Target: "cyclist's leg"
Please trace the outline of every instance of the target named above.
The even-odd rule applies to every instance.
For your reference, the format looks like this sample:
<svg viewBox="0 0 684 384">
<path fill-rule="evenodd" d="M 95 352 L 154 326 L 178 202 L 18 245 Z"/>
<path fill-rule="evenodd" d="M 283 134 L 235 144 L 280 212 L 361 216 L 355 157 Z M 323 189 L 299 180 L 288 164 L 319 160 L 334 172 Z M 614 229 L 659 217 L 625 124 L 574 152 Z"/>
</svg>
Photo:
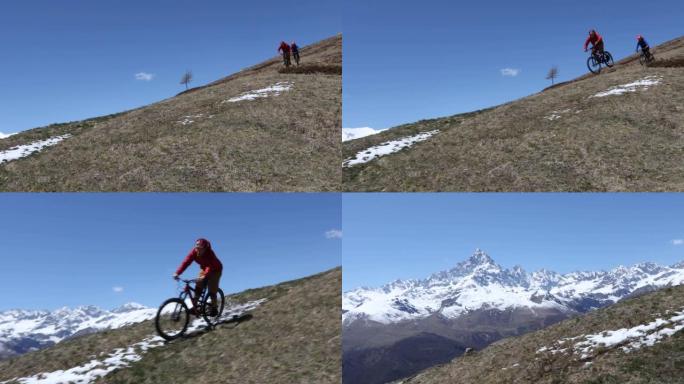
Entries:
<svg viewBox="0 0 684 384">
<path fill-rule="evenodd" d="M 211 305 L 213 310 L 217 310 L 218 303 L 217 296 L 217 292 L 218 292 L 221 275 L 221 271 L 216 271 L 212 273 L 207 278 L 208 289 L 209 291 L 209 295 L 211 299 Z"/>
<path fill-rule="evenodd" d="M 602 39 L 601 41 L 597 42 L 597 48 L 600 54 L 603 55 L 604 53 L 604 43 Z"/>
<path fill-rule="evenodd" d="M 204 278 L 196 283 L 195 290 L 194 300 L 195 302 L 193 304 L 195 309 L 199 312 L 199 307 L 202 296 L 201 296 L 205 286 L 206 282 L 206 278 Z M 198 278 L 202 276 L 202 272 L 200 272 L 200 274 Z"/>
</svg>

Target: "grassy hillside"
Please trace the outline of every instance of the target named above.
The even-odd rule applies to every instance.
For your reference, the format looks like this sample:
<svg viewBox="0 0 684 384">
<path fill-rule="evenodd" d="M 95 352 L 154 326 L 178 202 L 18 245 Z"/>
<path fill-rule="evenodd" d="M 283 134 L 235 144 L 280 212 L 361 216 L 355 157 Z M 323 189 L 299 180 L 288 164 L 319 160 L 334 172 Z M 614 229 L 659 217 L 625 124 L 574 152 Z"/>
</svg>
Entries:
<svg viewBox="0 0 684 384">
<path fill-rule="evenodd" d="M 343 158 L 348 159 L 366 148 L 421 132 L 438 129 L 439 133 L 427 140 L 393 154 L 343 169 L 344 190 L 350 191 L 684 191 L 684 38 L 678 38 L 654 48 L 657 62 L 647 68 L 641 67 L 635 55 L 623 59 L 611 70 L 607 70 L 598 75 L 586 75 L 519 100 L 478 112 L 416 122 L 385 131 L 379 134 L 343 143 Z M 615 86 L 636 82 L 647 77 L 660 80 L 659 84 L 618 95 L 591 97 Z"/>
<path fill-rule="evenodd" d="M 297 70 L 283 71 L 280 57 L 276 57 L 210 84 L 183 92 L 175 97 L 138 109 L 107 117 L 29 130 L 0 141 L 0 151 L 60 134 L 71 133 L 71 138 L 31 156 L 0 165 L 0 190 L 5 191 L 331 191 L 340 189 L 341 175 L 341 87 L 342 39 L 340 35 L 301 49 L 302 64 Z M 247 92 L 270 87 L 278 83 L 287 83 L 292 88 L 278 95 L 235 102 L 226 102 Z"/>
<path fill-rule="evenodd" d="M 480 351 L 457 358 L 447 364 L 429 369 L 409 379 L 400 381 L 407 384 L 444 383 L 521 383 L 558 384 L 562 383 L 605 384 L 635 384 L 639 383 L 662 384 L 682 383 L 684 376 L 684 332 L 679 331 L 670 336 L 665 336 L 652 346 L 642 346 L 627 352 L 622 348 L 629 347 L 628 343 L 613 345 L 601 344 L 585 353 L 578 351 L 585 335 L 610 335 L 605 332 L 645 325 L 660 319 L 672 318 L 676 313 L 684 311 L 684 286 L 664 288 L 657 292 L 626 300 L 583 316 L 568 320 L 539 331 L 519 337 L 504 339 Z M 673 323 L 663 323 L 656 328 L 663 332 L 673 329 Z"/>
<path fill-rule="evenodd" d="M 237 303 L 264 298 L 268 300 L 253 311 L 251 319 L 234 324 L 224 324 L 213 330 L 172 342 L 144 353 L 141 360 L 126 368 L 119 369 L 100 379 L 96 383 L 168 383 L 183 382 L 216 383 L 339 383 L 341 378 L 340 320 L 341 316 L 341 267 L 314 276 L 267 287 L 245 291 L 230 298 Z M 133 326 L 84 336 L 65 341 L 50 348 L 0 362 L 0 381 L 75 367 L 116 348 L 125 348 L 155 333 L 154 325 L 150 320 Z"/>
</svg>

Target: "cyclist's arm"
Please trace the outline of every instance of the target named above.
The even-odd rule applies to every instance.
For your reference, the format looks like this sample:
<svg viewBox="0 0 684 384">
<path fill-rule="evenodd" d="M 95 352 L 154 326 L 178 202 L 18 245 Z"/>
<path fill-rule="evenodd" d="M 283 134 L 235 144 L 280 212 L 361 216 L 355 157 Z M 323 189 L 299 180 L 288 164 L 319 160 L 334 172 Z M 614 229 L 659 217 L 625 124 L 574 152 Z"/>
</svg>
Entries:
<svg viewBox="0 0 684 384">
<path fill-rule="evenodd" d="M 193 251 L 191 251 L 186 257 L 183 261 L 179 267 L 176 272 L 176 275 L 180 275 L 192 264 L 193 260 Z"/>
</svg>

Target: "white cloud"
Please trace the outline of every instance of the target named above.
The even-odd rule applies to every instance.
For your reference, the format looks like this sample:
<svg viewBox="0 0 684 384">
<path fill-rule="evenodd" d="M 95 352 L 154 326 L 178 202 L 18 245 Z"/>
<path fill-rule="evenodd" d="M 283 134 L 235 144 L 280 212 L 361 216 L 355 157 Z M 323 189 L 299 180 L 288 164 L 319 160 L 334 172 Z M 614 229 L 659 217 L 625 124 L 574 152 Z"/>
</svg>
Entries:
<svg viewBox="0 0 684 384">
<path fill-rule="evenodd" d="M 521 71 L 520 69 L 509 68 L 505 68 L 500 70 L 502 76 L 506 76 L 513 77 L 517 76 Z"/>
<path fill-rule="evenodd" d="M 684 245 L 684 239 L 675 239 L 671 241 L 673 245 Z"/>
<path fill-rule="evenodd" d="M 124 291 L 124 288 L 119 286 L 115 286 L 114 288 L 113 286 L 113 291 L 116 293 L 120 293 Z"/>
<path fill-rule="evenodd" d="M 145 81 L 149 81 L 153 80 L 156 75 L 154 74 L 143 72 L 142 72 L 135 74 L 135 80 Z"/>
<path fill-rule="evenodd" d="M 329 239 L 335 239 L 342 238 L 342 230 L 336 229 L 332 229 L 325 232 L 325 237 Z"/>
<path fill-rule="evenodd" d="M 356 139 L 367 136 L 376 134 L 384 130 L 379 130 L 368 127 L 362 127 L 360 128 L 342 128 L 342 141 L 346 141 Z"/>
</svg>

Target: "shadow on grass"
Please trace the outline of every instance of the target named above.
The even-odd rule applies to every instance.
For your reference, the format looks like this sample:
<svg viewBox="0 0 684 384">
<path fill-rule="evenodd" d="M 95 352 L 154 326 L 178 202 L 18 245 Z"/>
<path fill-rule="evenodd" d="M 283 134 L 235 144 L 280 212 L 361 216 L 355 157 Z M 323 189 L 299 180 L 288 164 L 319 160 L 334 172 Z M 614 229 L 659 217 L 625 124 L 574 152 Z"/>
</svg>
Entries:
<svg viewBox="0 0 684 384">
<path fill-rule="evenodd" d="M 214 328 L 225 325 L 233 325 L 232 329 L 236 327 L 243 322 L 249 321 L 254 317 L 250 314 L 244 314 L 239 316 L 235 316 L 229 319 L 223 320 L 219 322 L 212 326 L 205 326 L 205 327 L 184 335 L 184 336 L 178 339 L 182 340 L 185 339 L 189 339 L 197 337 L 209 332 Z"/>
</svg>

